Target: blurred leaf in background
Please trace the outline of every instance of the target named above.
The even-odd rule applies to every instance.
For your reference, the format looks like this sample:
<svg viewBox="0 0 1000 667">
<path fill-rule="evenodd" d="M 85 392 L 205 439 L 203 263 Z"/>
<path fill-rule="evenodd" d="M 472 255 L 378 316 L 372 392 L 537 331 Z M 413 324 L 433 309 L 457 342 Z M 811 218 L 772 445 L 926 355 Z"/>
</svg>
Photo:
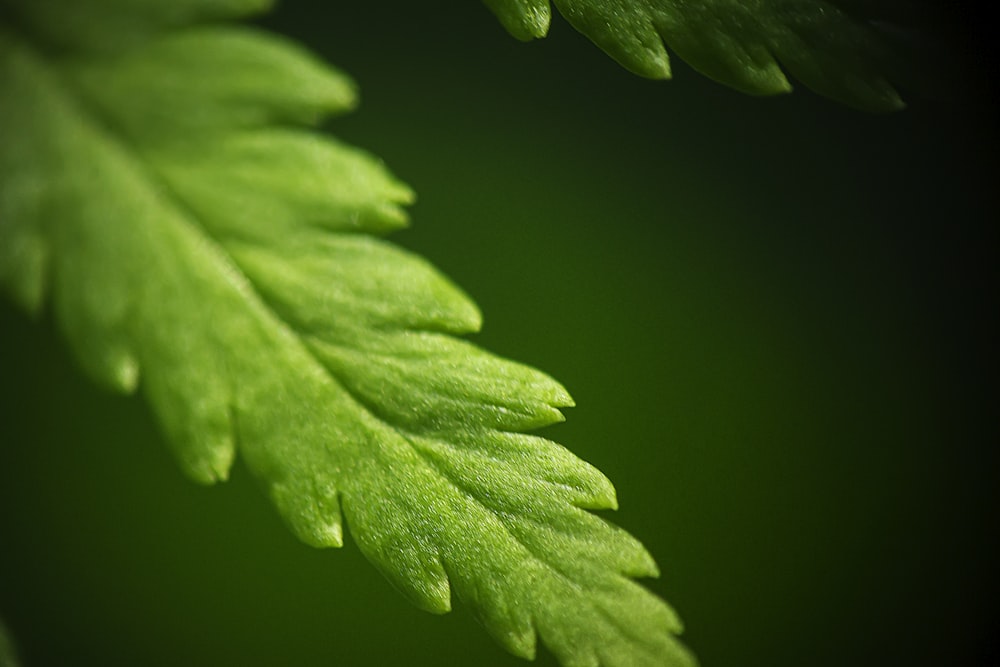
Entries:
<svg viewBox="0 0 1000 667">
<path fill-rule="evenodd" d="M 770 95 L 791 92 L 790 74 L 818 93 L 860 109 L 876 112 L 896 111 L 904 105 L 887 77 L 886 64 L 890 60 L 871 26 L 841 10 L 835 1 L 819 0 L 556 0 L 552 2 L 572 25 L 630 71 L 649 78 L 662 79 L 671 77 L 671 60 L 668 48 L 699 72 L 719 82 L 751 95 Z M 523 40 L 545 36 L 551 16 L 550 0 L 485 0 L 511 34 Z"/>
</svg>

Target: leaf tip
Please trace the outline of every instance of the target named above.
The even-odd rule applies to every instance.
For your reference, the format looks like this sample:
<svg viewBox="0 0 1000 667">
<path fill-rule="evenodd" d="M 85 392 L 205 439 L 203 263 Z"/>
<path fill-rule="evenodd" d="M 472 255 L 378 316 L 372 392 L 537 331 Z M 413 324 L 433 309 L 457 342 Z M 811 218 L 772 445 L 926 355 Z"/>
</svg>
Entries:
<svg viewBox="0 0 1000 667">
<path fill-rule="evenodd" d="M 172 443 L 182 469 L 186 475 L 197 483 L 208 486 L 229 480 L 229 473 L 236 458 L 236 443 L 229 423 L 219 423 L 211 426 L 212 432 L 187 437 L 177 432 L 170 433 L 171 429 L 168 423 L 167 428 L 168 432 L 176 440 Z"/>
<path fill-rule="evenodd" d="M 343 547 L 343 529 L 340 522 L 331 522 L 320 525 L 317 525 L 314 530 L 314 546 L 338 548 Z"/>
<path fill-rule="evenodd" d="M 643 548 L 638 559 L 633 568 L 628 574 L 633 577 L 645 577 L 657 579 L 662 575 L 659 567 L 655 560 L 647 550 Z M 672 630 L 679 633 L 682 629 L 679 625 L 679 619 L 674 615 Z"/>
<path fill-rule="evenodd" d="M 771 95 L 791 94 L 794 90 L 794 87 L 782 71 L 778 70 L 777 75 L 768 78 L 765 85 L 766 91 L 762 94 Z"/>
<path fill-rule="evenodd" d="M 862 110 L 874 113 L 887 114 L 899 112 L 907 108 L 907 104 L 895 89 L 886 83 L 866 99 L 864 104 L 858 105 Z"/>
<path fill-rule="evenodd" d="M 304 486 L 293 483 L 272 483 L 268 493 L 286 524 L 301 541 L 315 548 L 340 548 L 344 545 L 343 530 L 343 521 L 339 505 L 338 492 L 335 486 L 322 480 L 312 480 Z"/>
<path fill-rule="evenodd" d="M 605 478 L 606 486 L 600 489 L 599 492 L 595 494 L 595 499 L 603 503 L 603 508 L 615 511 L 619 510 L 619 503 L 616 490 L 611 482 Z"/>
<path fill-rule="evenodd" d="M 521 41 L 528 41 L 543 38 L 547 35 L 551 22 L 551 8 L 548 0 L 531 0 L 516 2 L 512 8 L 511 3 L 494 0 L 485 0 L 485 4 L 491 9 L 511 36 Z"/>
<path fill-rule="evenodd" d="M 228 481 L 235 454 L 231 448 L 227 451 L 218 450 L 208 463 L 207 469 L 207 483 L 212 484 Z"/>
<path fill-rule="evenodd" d="M 587 510 L 619 510 L 619 505 L 615 487 L 607 477 L 595 467 L 581 460 L 581 480 L 569 486 L 575 490 L 575 498 L 572 503 L 577 507 Z"/>
<path fill-rule="evenodd" d="M 447 577 L 433 580 L 430 585 L 423 588 L 419 606 L 423 609 L 433 614 L 442 615 L 448 613 L 452 610 L 450 584 Z"/>
<path fill-rule="evenodd" d="M 670 80 L 672 77 L 672 70 L 669 57 L 665 51 L 661 52 L 650 50 L 643 63 L 641 75 L 654 80 Z"/>
<path fill-rule="evenodd" d="M 481 309 L 469 298 L 461 298 L 456 303 L 454 311 L 451 315 L 456 333 L 476 333 L 481 331 L 483 326 L 483 317 Z"/>
<path fill-rule="evenodd" d="M 228 481 L 230 473 L 235 457 L 235 447 L 231 435 L 227 435 L 212 443 L 199 443 L 205 447 L 192 452 L 180 451 L 182 468 L 189 477 L 197 483 L 208 486 Z"/>
<path fill-rule="evenodd" d="M 565 387 L 560 383 L 549 376 L 545 375 L 543 388 L 542 399 L 547 407 L 546 414 L 550 414 L 555 422 L 562 422 L 566 419 L 561 410 L 565 408 L 571 408 L 576 407 L 575 401 Z"/>
<path fill-rule="evenodd" d="M 557 386 L 552 399 L 552 406 L 560 408 L 569 408 L 576 407 L 575 401 L 567 390 L 561 384 Z"/>
<path fill-rule="evenodd" d="M 520 658 L 531 661 L 535 660 L 537 652 L 537 636 L 533 626 L 530 625 L 522 629 L 511 629 L 505 632 L 497 632 L 493 633 L 498 642 L 513 655 Z"/>
<path fill-rule="evenodd" d="M 612 43 L 597 42 L 610 56 L 626 69 L 641 77 L 653 80 L 670 80 L 672 76 L 672 70 L 670 58 L 662 44 L 658 47 L 646 46 L 634 50 L 623 48 L 616 44 Z"/>
</svg>

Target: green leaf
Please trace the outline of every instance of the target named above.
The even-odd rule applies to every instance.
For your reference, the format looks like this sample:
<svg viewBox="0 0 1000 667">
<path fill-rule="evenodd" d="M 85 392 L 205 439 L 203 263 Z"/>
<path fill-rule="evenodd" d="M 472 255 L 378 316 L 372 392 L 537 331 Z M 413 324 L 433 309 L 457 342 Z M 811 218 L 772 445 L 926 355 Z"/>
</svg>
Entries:
<svg viewBox="0 0 1000 667">
<path fill-rule="evenodd" d="M 880 112 L 900 109 L 904 105 L 894 88 L 886 79 L 887 57 L 872 31 L 827 0 L 554 0 L 554 4 L 571 24 L 630 71 L 649 78 L 668 78 L 672 75 L 666 45 L 699 72 L 719 82 L 751 95 L 769 95 L 791 91 L 786 72 L 818 93 L 864 110 Z M 548 24 L 549 0 L 485 0 L 511 34 L 520 39 L 545 36 Z"/>
<path fill-rule="evenodd" d="M 284 39 L 246 28 L 196 24 L 201 19 L 240 14 L 260 3 L 186 0 L 182 3 L 26 0 L 10 3 L 19 31 L 0 29 L 0 285 L 28 310 L 37 314 L 47 301 L 82 366 L 95 380 L 119 392 L 143 392 L 186 474 L 203 484 L 225 479 L 238 450 L 292 530 L 311 546 L 342 546 L 345 522 L 363 553 L 413 603 L 434 613 L 449 611 L 453 593 L 464 601 L 502 645 L 519 656 L 533 657 L 538 635 L 566 665 L 692 665 L 693 659 L 674 637 L 681 627 L 669 606 L 631 579 L 658 574 L 652 558 L 632 536 L 586 510 L 616 508 L 615 490 L 602 474 L 555 443 L 522 432 L 561 420 L 571 398 L 559 384 L 539 371 L 496 357 L 456 337 L 479 329 L 480 313 L 464 294 L 424 261 L 378 237 L 407 223 L 402 209 L 413 197 L 377 160 L 308 127 L 354 105 L 353 83 Z M 97 43 L 125 31 L 125 22 L 143 27 L 124 44 Z M 84 33 L 51 25 L 70 8 Z"/>
</svg>

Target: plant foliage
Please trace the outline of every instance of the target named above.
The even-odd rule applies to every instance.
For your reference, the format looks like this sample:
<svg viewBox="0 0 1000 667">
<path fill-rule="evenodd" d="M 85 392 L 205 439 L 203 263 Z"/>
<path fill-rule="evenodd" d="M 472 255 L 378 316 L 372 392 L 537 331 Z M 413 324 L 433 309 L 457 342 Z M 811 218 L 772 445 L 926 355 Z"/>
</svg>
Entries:
<svg viewBox="0 0 1000 667">
<path fill-rule="evenodd" d="M 670 78 L 671 68 L 666 46 L 704 75 L 743 92 L 756 95 L 769 95 L 792 90 L 785 71 L 818 93 L 859 108 L 872 111 L 890 111 L 902 108 L 903 102 L 884 74 L 887 58 L 871 30 L 829 0 L 553 0 L 556 7 L 572 25 L 630 71 L 651 78 Z M 523 40 L 544 37 L 551 21 L 550 0 L 484 0 L 512 35 Z"/>
<path fill-rule="evenodd" d="M 434 613 L 446 612 L 457 594 L 499 642 L 516 655 L 533 658 L 539 637 L 567 665 L 692 665 L 693 659 L 674 637 L 681 625 L 665 603 L 632 580 L 658 574 L 654 561 L 633 537 L 587 510 L 615 508 L 615 491 L 605 476 L 558 445 L 523 432 L 563 419 L 559 409 L 573 403 L 562 386 L 536 370 L 496 357 L 458 338 L 479 328 L 480 314 L 466 296 L 424 261 L 378 238 L 407 222 L 402 208 L 413 196 L 372 157 L 311 129 L 319 121 L 353 106 L 352 82 L 283 38 L 222 22 L 263 9 L 262 0 L 4 0 L 0 47 L 0 285 L 29 312 L 38 313 L 47 303 L 87 374 L 117 392 L 143 392 L 186 474 L 203 484 L 225 479 L 238 450 L 291 529 L 306 543 L 320 547 L 341 547 L 345 522 L 366 557 L 416 605 Z"/>
</svg>

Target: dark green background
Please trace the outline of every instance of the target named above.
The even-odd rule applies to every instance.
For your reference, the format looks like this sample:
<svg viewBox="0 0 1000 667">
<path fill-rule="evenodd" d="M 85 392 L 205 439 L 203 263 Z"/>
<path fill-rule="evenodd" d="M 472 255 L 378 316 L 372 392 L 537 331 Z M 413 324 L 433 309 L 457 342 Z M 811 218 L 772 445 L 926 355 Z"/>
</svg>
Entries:
<svg viewBox="0 0 1000 667">
<path fill-rule="evenodd" d="M 957 25 L 917 43 L 949 75 L 925 92 L 908 91 L 910 109 L 892 116 L 863 115 L 800 90 L 779 99 L 750 99 L 706 81 L 675 60 L 673 83 L 642 81 L 621 69 L 559 19 L 545 42 L 517 44 L 478 2 L 381 2 L 343 10 L 330 3 L 288 0 L 265 24 L 298 37 L 360 81 L 363 102 L 359 112 L 331 124 L 332 132 L 377 154 L 419 193 L 411 228 L 393 238 L 431 259 L 477 300 L 487 319 L 478 343 L 501 354 L 534 364 L 563 381 L 578 401 L 567 423 L 544 431 L 605 471 L 616 484 L 622 509 L 613 517 L 647 544 L 665 574 L 649 585 L 677 607 L 688 626 L 684 637 L 706 666 L 974 665 L 996 656 L 988 643 L 997 593 L 994 507 L 996 338 L 985 317 L 995 310 L 996 132 L 983 50 Z M 4 301 L 0 307 L 0 609 L 28 665 L 516 665 L 461 609 L 439 618 L 412 609 L 350 545 L 339 551 L 316 551 L 295 542 L 239 463 L 229 484 L 206 490 L 181 477 L 140 400 L 109 396 L 82 380 L 49 321 L 31 323 Z"/>
</svg>

